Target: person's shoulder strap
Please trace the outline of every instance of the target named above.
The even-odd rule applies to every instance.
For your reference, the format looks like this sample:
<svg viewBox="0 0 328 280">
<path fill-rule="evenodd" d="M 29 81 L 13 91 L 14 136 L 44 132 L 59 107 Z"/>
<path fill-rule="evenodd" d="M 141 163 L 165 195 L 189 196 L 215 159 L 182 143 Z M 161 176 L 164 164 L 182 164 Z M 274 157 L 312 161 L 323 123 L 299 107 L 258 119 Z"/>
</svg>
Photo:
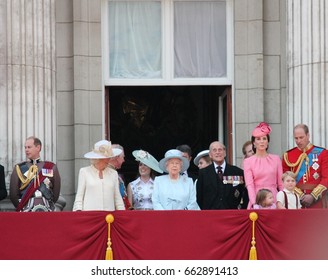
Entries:
<svg viewBox="0 0 328 280">
<path fill-rule="evenodd" d="M 298 201 L 298 197 L 296 193 L 294 193 L 296 201 L 296 209 L 299 209 Z"/>
<path fill-rule="evenodd" d="M 288 200 L 287 195 L 285 191 L 283 191 L 284 195 L 285 208 L 288 209 Z"/>
</svg>

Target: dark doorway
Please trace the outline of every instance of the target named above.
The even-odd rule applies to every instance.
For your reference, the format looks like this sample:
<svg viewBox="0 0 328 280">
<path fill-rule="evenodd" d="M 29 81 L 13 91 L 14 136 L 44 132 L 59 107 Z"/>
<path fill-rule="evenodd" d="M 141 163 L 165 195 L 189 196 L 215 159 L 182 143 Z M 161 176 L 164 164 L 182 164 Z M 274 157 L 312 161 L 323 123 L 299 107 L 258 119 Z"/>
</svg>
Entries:
<svg viewBox="0 0 328 280">
<path fill-rule="evenodd" d="M 192 149 L 194 158 L 201 150 L 208 149 L 210 142 L 218 139 L 218 112 L 219 96 L 223 97 L 226 87 L 212 86 L 115 86 L 106 88 L 106 114 L 107 138 L 114 143 L 119 143 L 124 147 L 126 160 L 120 171 L 124 174 L 127 183 L 135 178 L 137 174 L 137 165 L 131 152 L 139 148 L 145 150 L 152 154 L 158 161 L 162 159 L 166 151 L 175 147 L 181 144 L 188 144 Z M 197 173 L 198 171 L 197 167 L 191 161 L 190 170 Z M 224 126 L 228 122 L 224 120 Z"/>
</svg>

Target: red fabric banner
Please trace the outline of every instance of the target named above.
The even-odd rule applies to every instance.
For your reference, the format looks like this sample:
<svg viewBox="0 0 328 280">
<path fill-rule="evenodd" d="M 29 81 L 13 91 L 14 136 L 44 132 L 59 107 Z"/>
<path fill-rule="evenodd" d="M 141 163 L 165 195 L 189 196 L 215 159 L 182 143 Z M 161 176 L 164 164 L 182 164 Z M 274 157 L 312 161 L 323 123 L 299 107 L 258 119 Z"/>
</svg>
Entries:
<svg viewBox="0 0 328 280">
<path fill-rule="evenodd" d="M 105 259 L 105 253 L 107 245 L 107 236 L 108 230 L 107 223 L 105 219 L 107 212 L 30 212 L 8 213 L 4 212 L 0 214 L 0 235 L 2 244 L 0 247 L 0 259 L 15 260 L 69 260 L 90 260 Z"/>
<path fill-rule="evenodd" d="M 249 258 L 252 236 L 252 223 L 249 217 L 251 210 L 222 210 L 218 211 L 116 211 L 111 213 L 114 217 L 114 221 L 111 225 L 111 240 L 114 259 L 125 260 L 151 259 L 156 260 L 174 259 L 195 260 L 216 259 L 245 260 Z M 48 212 L 24 213 L 4 212 L 0 213 L 0 234 L 2 242 L 0 249 L 0 259 L 14 260 L 18 259 L 27 260 L 35 260 L 39 259 L 52 260 L 78 259 L 89 260 L 105 259 L 107 244 L 108 225 L 105 219 L 110 212 L 100 211 L 86 211 L 84 212 Z M 306 210 L 257 210 L 258 219 L 255 223 L 255 236 L 257 256 L 260 260 L 292 260 L 328 259 L 328 210 L 318 209 L 308 209 Z"/>
</svg>

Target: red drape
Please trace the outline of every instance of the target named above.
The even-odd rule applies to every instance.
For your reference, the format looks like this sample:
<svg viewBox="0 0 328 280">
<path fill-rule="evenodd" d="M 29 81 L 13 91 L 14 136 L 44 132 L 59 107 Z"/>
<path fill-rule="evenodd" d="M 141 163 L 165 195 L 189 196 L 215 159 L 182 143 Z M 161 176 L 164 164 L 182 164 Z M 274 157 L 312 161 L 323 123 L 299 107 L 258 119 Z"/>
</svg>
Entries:
<svg viewBox="0 0 328 280">
<path fill-rule="evenodd" d="M 105 219 L 107 212 L 58 212 L 12 213 L 6 213 L 0 213 L 0 238 L 1 242 L 0 251 L 0 259 L 15 260 L 13 259 L 32 260 L 43 259 L 47 260 L 84 259 L 91 260 L 104 259 L 107 245 L 107 223 Z"/>
<path fill-rule="evenodd" d="M 118 260 L 149 259 L 157 260 L 166 259 L 204 260 L 209 259 L 229 259 L 233 260 L 248 259 L 252 235 L 252 223 L 249 218 L 250 210 L 222 210 L 218 211 L 120 211 L 112 212 L 115 221 L 111 224 L 111 239 L 114 258 Z M 109 212 L 101 211 L 87 211 L 85 212 L 31 213 L 0 213 L 0 259 L 32 259 L 60 260 L 65 259 L 82 259 L 86 260 L 105 259 L 107 240 L 108 226 L 105 219 Z M 258 259 L 266 260 L 291 259 L 297 260 L 308 259 L 328 259 L 328 210 L 316 209 L 306 210 L 257 210 L 258 218 L 255 229 L 256 246 Z"/>
</svg>

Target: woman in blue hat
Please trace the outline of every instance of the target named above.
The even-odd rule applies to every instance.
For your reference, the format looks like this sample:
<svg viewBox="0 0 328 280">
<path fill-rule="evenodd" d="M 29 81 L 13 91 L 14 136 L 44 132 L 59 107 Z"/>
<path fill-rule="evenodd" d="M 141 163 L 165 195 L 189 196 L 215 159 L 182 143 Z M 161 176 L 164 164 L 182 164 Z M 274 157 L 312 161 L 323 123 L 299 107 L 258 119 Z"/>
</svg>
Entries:
<svg viewBox="0 0 328 280">
<path fill-rule="evenodd" d="M 182 152 L 176 149 L 171 149 L 166 152 L 164 158 L 159 162 L 159 166 L 163 172 L 169 173 L 168 174 L 156 177 L 154 181 L 153 204 L 154 210 L 200 210 L 200 209 L 196 201 L 196 190 L 192 179 L 189 177 L 181 175 L 189 166 L 189 162 L 186 158 L 182 156 Z"/>
</svg>

